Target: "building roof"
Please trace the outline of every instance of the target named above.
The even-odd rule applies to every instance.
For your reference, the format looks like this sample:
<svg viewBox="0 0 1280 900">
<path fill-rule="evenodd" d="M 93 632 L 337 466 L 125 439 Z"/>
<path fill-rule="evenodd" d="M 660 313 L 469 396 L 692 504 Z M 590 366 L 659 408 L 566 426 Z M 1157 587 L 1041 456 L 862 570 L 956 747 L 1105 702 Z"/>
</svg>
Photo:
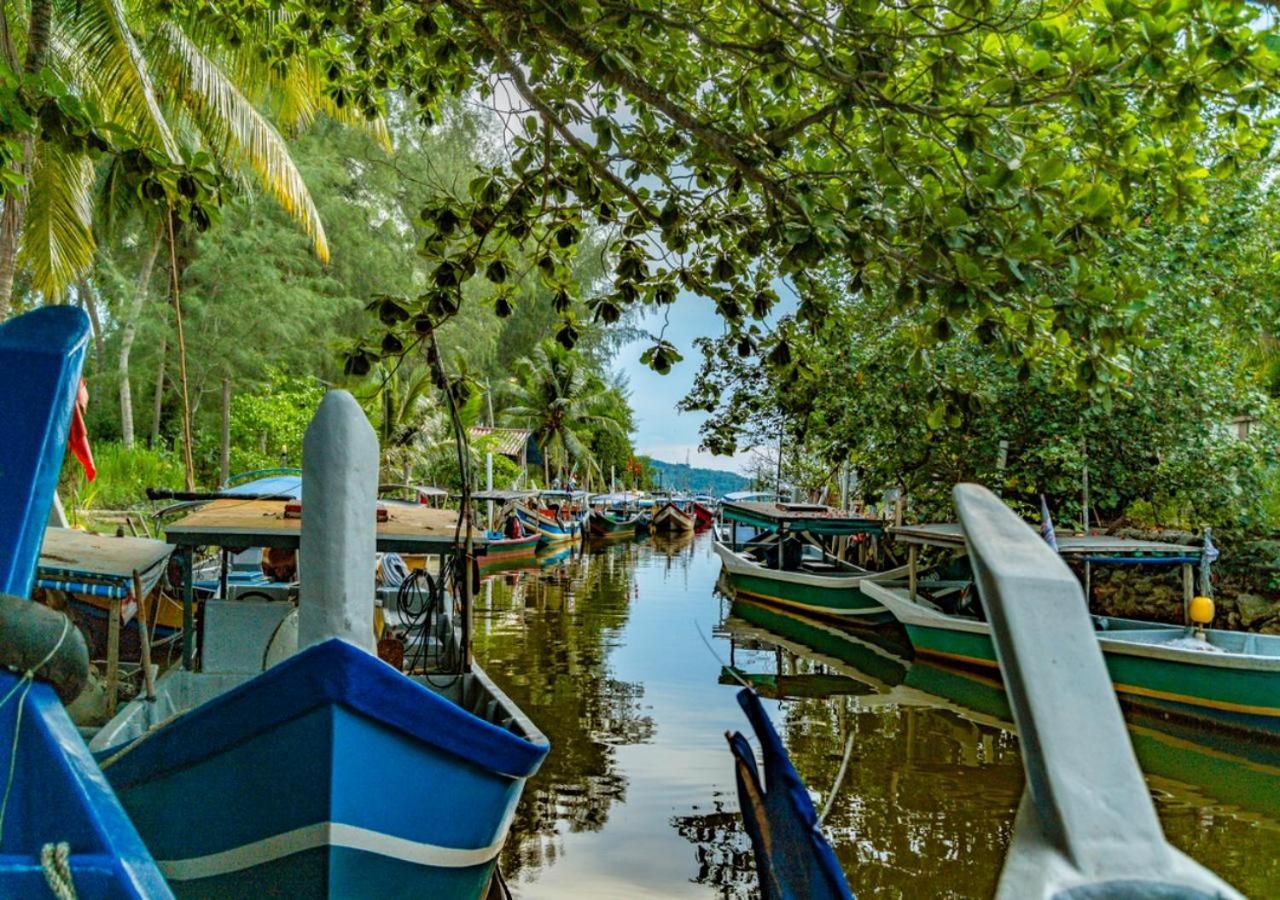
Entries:
<svg viewBox="0 0 1280 900">
<path fill-rule="evenodd" d="M 470 439 L 475 440 L 481 438 L 493 437 L 493 451 L 501 455 L 519 458 L 524 454 L 532 432 L 524 429 L 500 428 L 493 428 L 482 426 L 473 426 L 468 430 Z"/>
</svg>

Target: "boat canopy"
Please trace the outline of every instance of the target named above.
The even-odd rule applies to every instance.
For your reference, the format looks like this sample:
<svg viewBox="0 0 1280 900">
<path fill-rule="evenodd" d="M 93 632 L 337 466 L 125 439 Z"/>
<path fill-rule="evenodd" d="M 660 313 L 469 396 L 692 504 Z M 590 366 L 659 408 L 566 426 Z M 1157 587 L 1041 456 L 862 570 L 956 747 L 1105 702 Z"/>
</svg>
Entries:
<svg viewBox="0 0 1280 900">
<path fill-rule="evenodd" d="M 230 548 L 263 547 L 297 549 L 300 544 L 301 519 L 286 516 L 284 501 L 219 499 L 205 504 L 189 515 L 169 525 L 165 536 L 178 547 L 208 546 Z M 417 504 L 387 505 L 387 520 L 378 522 L 376 530 L 376 549 L 380 552 L 418 553 L 439 553 L 451 551 L 458 543 L 457 530 L 458 512 Z M 481 534 L 472 538 L 475 547 L 485 547 L 488 542 Z"/>
<path fill-rule="evenodd" d="M 543 499 L 567 500 L 578 501 L 588 498 L 588 492 L 581 490 L 568 491 L 564 490 L 543 490 L 538 492 L 538 496 Z"/>
<path fill-rule="evenodd" d="M 399 490 L 415 492 L 420 498 L 445 498 L 450 494 L 446 489 L 433 486 L 429 486 L 402 484 L 380 484 L 378 489 L 379 495 Z"/>
<path fill-rule="evenodd" d="M 1198 563 L 1203 555 L 1203 547 L 1099 534 L 1074 535 L 1058 532 L 1056 539 L 1060 555 L 1094 563 L 1129 565 L 1168 565 Z M 959 523 L 931 523 L 890 527 L 889 533 L 896 540 L 904 543 L 965 549 L 965 539 Z"/>
<path fill-rule="evenodd" d="M 862 534 L 881 534 L 884 530 L 884 524 L 880 519 L 849 515 L 824 505 L 741 501 L 724 503 L 721 510 L 722 517 L 727 521 L 736 522 L 769 531 L 801 531 L 816 535 L 835 536 Z"/>
<path fill-rule="evenodd" d="M 496 490 L 485 490 L 473 492 L 470 496 L 473 501 L 492 501 L 502 503 L 525 499 L 539 493 L 531 490 Z M 461 494 L 453 494 L 454 499 L 461 499 Z"/>
<path fill-rule="evenodd" d="M 139 575 L 144 593 L 149 593 L 164 572 L 166 563 L 175 548 L 171 543 L 143 538 L 107 536 L 70 528 L 48 527 L 45 532 L 36 574 L 36 587 L 107 598 L 127 598 L 133 594 L 133 576 L 135 572 Z"/>
<path fill-rule="evenodd" d="M 612 493 L 593 495 L 590 499 L 591 504 L 603 504 L 607 505 L 616 504 L 634 504 L 644 497 L 640 492 L 617 492 Z"/>
<path fill-rule="evenodd" d="M 736 503 L 752 501 L 772 502 L 777 496 L 775 492 L 740 491 L 726 494 L 721 498 L 721 502 L 728 503 Z"/>
<path fill-rule="evenodd" d="M 302 474 L 281 474 L 263 476 L 219 489 L 218 494 L 231 495 L 264 496 L 262 495 L 287 496 L 299 500 L 302 489 Z"/>
</svg>

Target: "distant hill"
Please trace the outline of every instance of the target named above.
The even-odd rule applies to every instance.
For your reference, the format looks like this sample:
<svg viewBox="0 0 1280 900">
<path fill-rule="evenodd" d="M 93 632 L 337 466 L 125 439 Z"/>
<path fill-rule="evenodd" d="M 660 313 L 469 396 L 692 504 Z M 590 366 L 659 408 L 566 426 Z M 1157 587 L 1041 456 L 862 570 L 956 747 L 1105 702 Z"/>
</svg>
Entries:
<svg viewBox="0 0 1280 900">
<path fill-rule="evenodd" d="M 681 463 L 671 463 L 649 458 L 648 463 L 658 477 L 654 479 L 654 489 L 660 484 L 664 489 L 694 493 L 703 493 L 719 497 L 731 492 L 746 490 L 751 486 L 750 479 L 732 472 L 720 470 L 695 467 Z"/>
</svg>

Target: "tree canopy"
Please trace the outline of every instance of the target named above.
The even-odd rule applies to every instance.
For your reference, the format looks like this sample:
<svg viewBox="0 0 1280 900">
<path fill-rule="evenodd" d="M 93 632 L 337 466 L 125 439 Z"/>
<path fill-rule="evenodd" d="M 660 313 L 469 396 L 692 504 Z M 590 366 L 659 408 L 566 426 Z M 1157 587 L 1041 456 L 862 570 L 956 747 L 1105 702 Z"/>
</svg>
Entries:
<svg viewBox="0 0 1280 900">
<path fill-rule="evenodd" d="M 1109 0 L 1027 3 L 1020 0 L 829 4 L 808 0 L 646 1 L 444 0 L 416 6 L 359 0 L 331 2 L 240 0 L 218 8 L 249 23 L 269 12 L 284 16 L 277 58 L 310 51 L 328 56 L 331 97 L 375 115 L 387 87 L 408 91 L 429 119 L 456 97 L 482 98 L 508 117 L 503 159 L 460 191 L 421 209 L 431 280 L 410 311 L 419 328 L 451 316 L 473 278 L 505 285 L 514 269 L 538 267 L 564 315 L 560 337 L 571 346 L 578 328 L 568 300 L 582 289 L 567 273 L 579 244 L 604 227 L 615 262 L 612 285 L 583 299 L 606 322 L 634 303 L 666 305 L 683 289 L 711 298 L 746 351 L 786 354 L 789 337 L 750 330 L 784 291 L 795 292 L 804 322 L 822 320 L 831 300 L 813 271 L 830 263 L 854 292 L 883 293 L 895 311 L 923 310 L 913 341 L 923 351 L 965 329 L 1014 362 L 1049 351 L 1060 358 L 1059 376 L 1086 389 L 1105 388 L 1125 379 L 1125 344 L 1143 333 L 1146 282 L 1106 262 L 1151 219 L 1178 218 L 1202 200 L 1205 181 L 1258 159 L 1269 145 L 1279 38 L 1253 23 L 1259 11 L 1243 3 Z M 659 339 L 644 356 L 659 371 L 678 359 L 675 347 Z"/>
</svg>

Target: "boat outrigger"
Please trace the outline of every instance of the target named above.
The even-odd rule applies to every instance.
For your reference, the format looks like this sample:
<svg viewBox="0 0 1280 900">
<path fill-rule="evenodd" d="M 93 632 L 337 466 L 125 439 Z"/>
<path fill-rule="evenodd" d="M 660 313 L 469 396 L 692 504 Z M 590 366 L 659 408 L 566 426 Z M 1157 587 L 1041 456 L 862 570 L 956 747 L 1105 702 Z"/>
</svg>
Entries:
<svg viewBox="0 0 1280 900">
<path fill-rule="evenodd" d="M 167 529 L 167 538 L 179 547 L 184 571 L 184 667 L 170 670 L 156 682 L 154 701 L 133 700 L 93 738 L 92 750 L 179 895 L 290 896 L 483 897 L 488 888 L 525 782 L 549 751 L 546 738 L 469 658 L 470 578 L 462 578 L 461 640 L 457 635 L 448 594 L 457 573 L 456 513 L 416 504 L 388 507 L 383 521 L 376 501 L 377 439 L 353 398 L 337 390 L 325 397 L 302 442 L 306 487 L 302 519 L 290 517 L 282 501 L 213 501 Z M 192 555 L 198 546 L 264 547 L 298 552 L 299 603 L 263 593 L 205 600 L 198 640 L 193 620 Z M 375 650 L 374 577 L 376 551 L 439 555 L 438 574 L 416 571 L 396 592 L 409 627 L 403 638 L 384 633 Z"/>
<path fill-rule="evenodd" d="M 37 898 L 57 889 L 60 896 L 165 898 L 172 895 L 143 842 L 89 752 L 62 704 L 76 699 L 88 675 L 88 652 L 82 635 L 66 615 L 29 600 L 71 425 L 90 328 L 86 313 L 70 306 L 43 307 L 0 324 L 0 366 L 9 382 L 0 394 L 0 525 L 0 630 L 4 635 L 0 673 L 0 742 L 9 754 L 0 770 L 8 773 L 0 811 L 0 896 Z"/>
<path fill-rule="evenodd" d="M 1090 618 L 1117 694 L 1128 704 L 1200 724 L 1280 739 L 1280 637 L 1095 615 Z M 974 586 L 959 525 L 953 524 L 907 526 L 891 530 L 895 540 L 912 547 L 906 578 L 873 580 L 864 587 L 868 594 L 888 608 L 904 627 L 916 653 L 986 670 L 998 667 L 991 628 Z M 1181 568 L 1187 610 L 1192 607 L 1193 568 L 1200 563 L 1204 548 L 1100 535 L 1057 536 L 1058 554 L 1091 567 L 1101 565 L 1143 565 Z M 953 550 L 954 557 L 937 566 L 919 572 L 919 549 L 926 547 Z"/>
<path fill-rule="evenodd" d="M 735 593 L 767 603 L 851 622 L 877 624 L 893 620 L 885 606 L 866 591 L 863 583 L 872 579 L 892 579 L 905 572 L 904 568 L 878 574 L 864 566 L 854 565 L 832 550 L 834 541 L 841 541 L 847 551 L 850 546 L 865 564 L 869 559 L 866 540 L 885 533 L 881 520 L 846 514 L 821 505 L 745 501 L 723 504 L 720 513 L 729 527 L 728 541 L 717 540 L 713 547 L 723 563 L 726 579 Z M 737 525 L 749 525 L 753 538 L 743 545 L 737 541 Z"/>
</svg>

